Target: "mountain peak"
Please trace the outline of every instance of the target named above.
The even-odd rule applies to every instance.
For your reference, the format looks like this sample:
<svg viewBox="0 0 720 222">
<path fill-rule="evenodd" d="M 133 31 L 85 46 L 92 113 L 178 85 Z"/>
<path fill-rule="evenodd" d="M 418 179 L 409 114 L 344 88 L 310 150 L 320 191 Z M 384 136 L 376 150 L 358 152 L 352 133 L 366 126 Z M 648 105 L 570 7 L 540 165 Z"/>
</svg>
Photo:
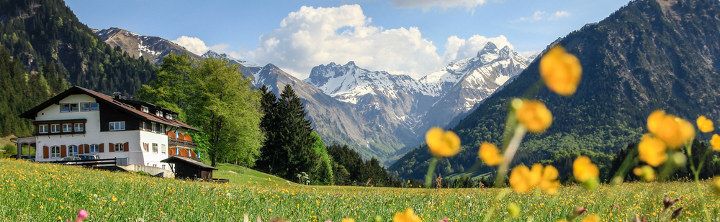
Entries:
<svg viewBox="0 0 720 222">
<path fill-rule="evenodd" d="M 483 57 L 481 56 L 490 53 L 497 53 L 498 49 L 497 45 L 491 42 L 487 42 L 485 46 L 478 52 L 477 57 Z M 506 46 L 505 46 L 505 48 L 510 48 Z"/>
<path fill-rule="evenodd" d="M 343 66 L 350 67 L 357 67 L 357 66 L 354 61 L 349 61 L 348 63 Z"/>
</svg>

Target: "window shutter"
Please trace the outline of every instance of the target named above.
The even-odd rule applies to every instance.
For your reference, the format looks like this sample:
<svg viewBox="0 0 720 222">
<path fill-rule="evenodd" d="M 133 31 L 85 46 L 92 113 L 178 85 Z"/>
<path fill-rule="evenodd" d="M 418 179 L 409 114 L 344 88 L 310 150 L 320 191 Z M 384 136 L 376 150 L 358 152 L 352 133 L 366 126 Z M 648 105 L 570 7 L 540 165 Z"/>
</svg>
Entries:
<svg viewBox="0 0 720 222">
<path fill-rule="evenodd" d="M 104 143 L 100 143 L 102 144 L 99 144 L 99 151 L 100 153 L 104 152 Z"/>
<path fill-rule="evenodd" d="M 110 152 L 114 152 L 114 144 L 112 143 L 108 143 L 109 145 L 108 151 Z"/>
<path fill-rule="evenodd" d="M 89 146 L 88 144 L 83 144 L 83 145 L 85 152 L 86 153 L 90 153 Z"/>
<path fill-rule="evenodd" d="M 83 146 L 82 144 L 78 146 L 78 154 L 84 154 L 84 144 Z"/>
<path fill-rule="evenodd" d="M 129 143 L 127 142 L 125 143 L 124 144 L 124 150 L 125 152 L 129 152 Z"/>
<path fill-rule="evenodd" d="M 61 145 L 61 156 L 59 157 L 63 158 L 66 157 L 67 153 L 67 147 L 65 145 Z"/>
<path fill-rule="evenodd" d="M 47 146 L 43 146 L 43 157 L 44 159 L 48 159 L 49 157 L 49 147 Z"/>
</svg>

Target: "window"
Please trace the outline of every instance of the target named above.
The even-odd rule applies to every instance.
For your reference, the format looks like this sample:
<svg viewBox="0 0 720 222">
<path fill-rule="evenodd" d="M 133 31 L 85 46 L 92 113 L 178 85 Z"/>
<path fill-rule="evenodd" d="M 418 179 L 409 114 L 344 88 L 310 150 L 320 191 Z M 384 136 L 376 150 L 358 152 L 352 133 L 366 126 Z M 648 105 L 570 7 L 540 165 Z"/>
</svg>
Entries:
<svg viewBox="0 0 720 222">
<path fill-rule="evenodd" d="M 52 124 L 51 127 L 50 132 L 53 133 L 60 133 L 60 124 Z"/>
<path fill-rule="evenodd" d="M 89 150 L 90 153 L 95 153 L 99 152 L 99 145 L 97 144 L 91 144 Z"/>
<path fill-rule="evenodd" d="M 38 125 L 38 132 L 42 134 L 44 134 L 48 133 L 48 125 L 44 125 L 45 124 L 41 125 Z"/>
<path fill-rule="evenodd" d="M 80 103 L 80 111 L 83 112 L 89 112 L 91 108 L 90 107 L 90 103 Z"/>
<path fill-rule="evenodd" d="M 143 148 L 145 152 L 149 152 L 149 144 L 147 143 L 143 143 Z"/>
<path fill-rule="evenodd" d="M 156 123 L 154 122 L 152 123 L 151 124 L 152 128 L 152 132 L 157 132 L 157 130 Z"/>
<path fill-rule="evenodd" d="M 109 122 L 109 130 L 112 131 L 125 130 L 125 121 L 117 121 L 113 122 Z"/>
<path fill-rule="evenodd" d="M 68 148 L 68 152 L 69 156 L 74 156 L 78 154 L 78 147 L 75 145 L 70 145 Z"/>
<path fill-rule="evenodd" d="M 160 133 L 164 133 L 163 134 L 165 133 L 165 125 L 164 124 L 160 124 Z"/>
<path fill-rule="evenodd" d="M 162 154 L 167 153 L 167 145 L 166 144 L 162 144 L 162 147 L 161 152 L 164 153 Z"/>
<path fill-rule="evenodd" d="M 91 110 L 92 111 L 98 111 L 99 109 L 99 104 L 97 103 L 92 103 L 90 104 Z"/>
<path fill-rule="evenodd" d="M 76 123 L 75 122 L 74 127 L 75 132 L 84 132 L 84 123 Z"/>
<path fill-rule="evenodd" d="M 61 104 L 60 111 L 62 113 L 66 112 L 70 112 L 70 104 Z"/>
<path fill-rule="evenodd" d="M 115 143 L 114 146 L 114 151 L 117 152 L 123 152 L 124 150 L 124 144 L 122 143 Z"/>
<path fill-rule="evenodd" d="M 152 151 L 155 153 L 159 152 L 158 151 L 158 145 L 157 143 L 153 143 L 152 146 Z"/>
<path fill-rule="evenodd" d="M 69 104 L 69 111 L 72 112 L 79 112 L 79 108 L 78 104 Z"/>
<path fill-rule="evenodd" d="M 174 117 L 170 114 L 166 114 L 166 119 L 168 119 L 172 120 L 173 118 Z"/>
<path fill-rule="evenodd" d="M 156 115 L 162 117 L 163 116 L 163 112 L 159 110 L 157 112 L 156 110 Z"/>
<path fill-rule="evenodd" d="M 147 113 L 149 113 L 149 111 L 148 107 L 144 106 L 141 106 L 141 111 Z"/>
<path fill-rule="evenodd" d="M 64 123 L 63 126 L 63 132 L 72 132 L 72 124 L 70 123 Z"/>
<path fill-rule="evenodd" d="M 50 152 L 50 157 L 53 158 L 59 158 L 60 156 L 60 147 L 58 146 L 52 146 Z"/>
</svg>

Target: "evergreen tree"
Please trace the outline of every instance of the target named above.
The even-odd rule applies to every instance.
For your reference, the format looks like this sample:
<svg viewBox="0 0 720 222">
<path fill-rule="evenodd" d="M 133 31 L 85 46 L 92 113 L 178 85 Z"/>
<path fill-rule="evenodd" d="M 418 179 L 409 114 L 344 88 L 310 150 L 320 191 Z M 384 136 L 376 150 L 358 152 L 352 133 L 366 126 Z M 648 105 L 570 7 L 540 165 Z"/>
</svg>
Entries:
<svg viewBox="0 0 720 222">
<path fill-rule="evenodd" d="M 295 93 L 293 89 L 290 85 L 286 85 L 281 93 L 278 105 L 278 116 L 281 117 L 278 121 L 279 125 L 280 143 L 281 149 L 288 154 L 288 159 L 283 160 L 289 162 L 289 167 L 279 174 L 286 178 L 293 178 L 299 173 L 304 172 L 309 173 L 318 159 L 312 149 L 312 145 L 314 141 L 311 135 L 313 129 L 310 122 L 306 117 L 307 114 L 300 99 Z"/>
<path fill-rule="evenodd" d="M 284 151 L 280 145 L 281 144 L 279 130 L 278 101 L 277 96 L 263 84 L 260 91 L 262 92 L 261 102 L 261 106 L 264 114 L 260 124 L 262 130 L 266 137 L 260 152 L 261 153 L 256 164 L 256 169 L 272 174 L 277 175 L 289 168 L 287 167 L 287 161 L 289 153 Z"/>
</svg>

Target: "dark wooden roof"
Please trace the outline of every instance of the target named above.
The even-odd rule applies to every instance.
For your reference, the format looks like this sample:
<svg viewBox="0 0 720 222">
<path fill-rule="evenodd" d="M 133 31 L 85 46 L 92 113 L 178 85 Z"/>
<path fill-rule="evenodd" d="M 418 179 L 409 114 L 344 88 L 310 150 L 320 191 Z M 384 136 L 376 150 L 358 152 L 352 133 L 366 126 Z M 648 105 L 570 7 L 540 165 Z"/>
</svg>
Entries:
<svg viewBox="0 0 720 222">
<path fill-rule="evenodd" d="M 180 127 L 192 130 L 199 131 L 198 129 L 191 126 L 180 121 L 172 119 L 168 119 L 147 113 L 141 111 L 130 105 L 124 103 L 119 99 L 114 99 L 113 97 L 87 89 L 78 86 L 74 86 L 67 90 L 66 90 L 33 108 L 21 114 L 20 117 L 31 119 L 35 119 L 39 111 L 53 104 L 59 104 L 59 101 L 70 95 L 77 94 L 84 94 L 92 97 L 96 99 L 98 103 L 112 106 L 118 108 L 118 109 L 142 119 L 161 123 L 173 126 Z"/>
<path fill-rule="evenodd" d="M 217 170 L 217 168 L 213 167 L 191 158 L 180 156 L 172 156 L 168 158 L 161 161 L 161 162 L 170 163 L 174 163 L 183 162 L 191 164 L 196 166 L 200 168 L 206 169 Z"/>
</svg>

